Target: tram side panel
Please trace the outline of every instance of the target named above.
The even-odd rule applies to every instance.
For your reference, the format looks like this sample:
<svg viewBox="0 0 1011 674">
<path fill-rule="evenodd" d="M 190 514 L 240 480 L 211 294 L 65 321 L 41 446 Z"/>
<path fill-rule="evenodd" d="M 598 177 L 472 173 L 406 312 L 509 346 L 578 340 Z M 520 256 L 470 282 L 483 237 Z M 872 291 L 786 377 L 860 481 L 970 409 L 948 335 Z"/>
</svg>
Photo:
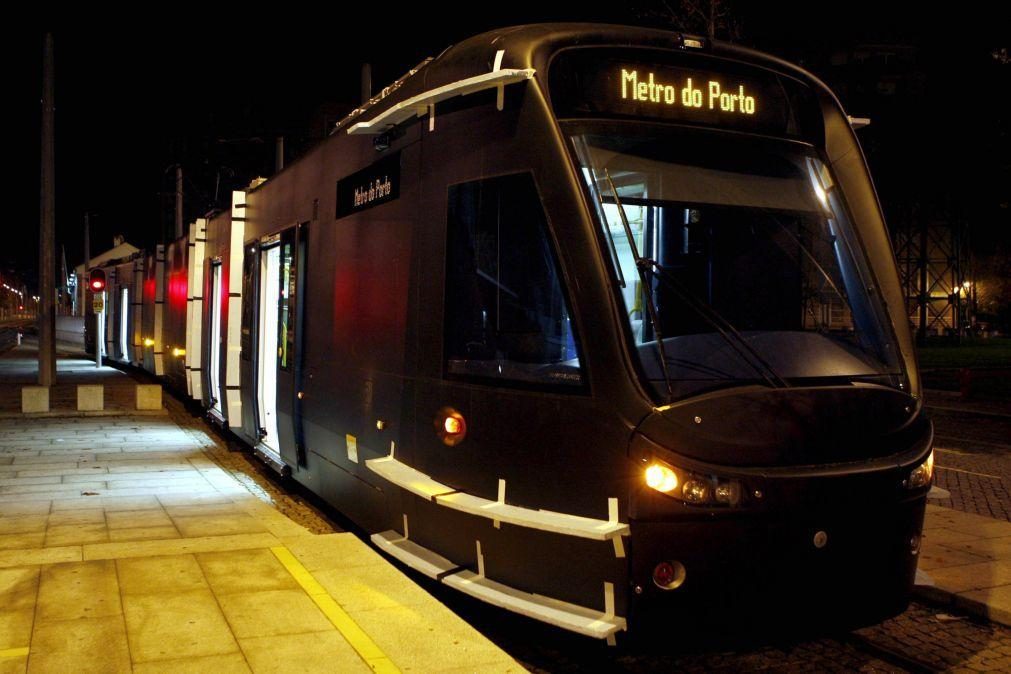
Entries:
<svg viewBox="0 0 1011 674">
<path fill-rule="evenodd" d="M 380 158 L 369 138 L 336 137 L 247 196 L 247 256 L 255 246 L 255 241 L 266 234 L 280 233 L 297 224 L 308 242 L 302 262 L 303 285 L 291 309 L 302 321 L 294 326 L 296 352 L 292 361 L 303 369 L 287 414 L 279 414 L 280 433 L 299 439 L 304 458 L 302 465 L 291 453 L 284 455 L 293 475 L 368 529 L 388 528 L 387 497 L 380 479 L 364 466 L 366 460 L 389 454 L 391 445 L 399 447 L 405 353 L 405 333 L 411 239 L 417 201 L 418 156 L 408 137 L 385 155 L 398 157 L 400 199 L 337 218 L 336 184 Z M 244 376 L 244 389 L 252 388 L 256 376 Z M 279 375 L 278 395 L 285 393 Z"/>
<path fill-rule="evenodd" d="M 532 84 L 508 88 L 505 111 L 497 110 L 494 95 L 474 94 L 456 109 L 442 112 L 423 141 L 425 187 L 421 219 L 417 311 L 421 376 L 415 380 L 414 444 L 405 449 L 404 461 L 437 481 L 473 496 L 527 508 L 608 520 L 610 499 L 616 499 L 616 516 L 626 522 L 629 469 L 625 451 L 637 412 L 622 418 L 623 410 L 636 408 L 632 388 L 617 355 L 615 335 L 598 318 L 609 304 L 595 280 L 602 278 L 574 185 L 541 95 Z M 489 580 L 604 611 L 606 582 L 614 586 L 618 608 L 625 605 L 626 560 L 610 541 L 594 541 L 512 525 L 497 527 L 488 519 L 461 514 L 408 495 L 417 519 L 410 524 L 413 540 L 477 571 L 481 564 Z M 519 314 L 536 306 L 513 307 L 512 317 L 501 314 L 503 328 L 496 332 L 491 325 L 496 308 L 492 286 L 499 285 L 502 304 L 519 303 L 511 283 L 523 283 L 524 270 L 538 269 L 545 279 L 555 267 L 561 295 L 549 301 L 550 283 L 527 294 L 524 301 L 554 305 L 556 319 L 566 313 L 574 334 L 546 320 L 524 324 Z M 459 410 L 467 421 L 467 439 L 455 446 L 446 446 L 433 427 L 443 406 Z M 556 380 L 530 378 L 531 364 L 567 352 L 569 361 L 578 356 L 578 371 L 559 372 Z M 485 363 L 468 372 L 466 358 L 493 361 L 504 353 L 514 360 L 515 373 L 488 371 Z M 498 226 L 523 230 L 523 235 L 499 234 L 496 260 L 484 259 L 470 247 L 486 246 Z M 475 327 L 488 313 L 488 336 Z M 482 205 L 491 200 L 501 204 L 494 213 Z M 542 243 L 529 250 L 523 248 L 537 235 Z M 473 274 L 456 273 L 468 263 L 476 268 Z M 449 353 L 455 342 L 468 353 Z M 472 227 L 470 244 L 459 240 Z M 485 277 L 498 267 L 499 278 Z M 479 295 L 486 304 L 471 303 Z"/>
<path fill-rule="evenodd" d="M 109 358 L 124 363 L 135 363 L 134 350 L 137 344 L 135 326 L 139 300 L 138 290 L 136 285 L 138 265 L 142 265 L 141 257 L 137 259 L 114 265 L 110 276 L 113 280 L 107 289 L 106 305 L 107 315 L 107 353 Z"/>
<path fill-rule="evenodd" d="M 164 377 L 169 386 L 178 392 L 187 392 L 187 374 L 185 358 L 187 318 L 187 272 L 188 252 L 187 241 L 185 237 L 169 243 L 166 247 L 165 276 L 165 298 L 163 307 L 162 348 L 164 359 Z"/>
<path fill-rule="evenodd" d="M 145 371 L 155 374 L 155 351 L 161 337 L 155 330 L 156 299 L 157 295 L 156 263 L 157 253 L 147 252 L 144 256 L 144 267 L 142 281 L 142 300 L 140 329 L 142 346 L 140 364 Z"/>
<path fill-rule="evenodd" d="M 195 345 L 201 351 L 202 375 L 201 400 L 204 407 L 212 411 L 219 420 L 226 421 L 227 417 L 225 365 L 227 361 L 228 310 L 230 301 L 229 294 L 228 272 L 230 268 L 231 215 L 226 211 L 210 219 L 206 224 L 202 259 L 196 262 L 202 266 L 203 292 L 200 319 L 202 323 L 200 343 Z"/>
</svg>

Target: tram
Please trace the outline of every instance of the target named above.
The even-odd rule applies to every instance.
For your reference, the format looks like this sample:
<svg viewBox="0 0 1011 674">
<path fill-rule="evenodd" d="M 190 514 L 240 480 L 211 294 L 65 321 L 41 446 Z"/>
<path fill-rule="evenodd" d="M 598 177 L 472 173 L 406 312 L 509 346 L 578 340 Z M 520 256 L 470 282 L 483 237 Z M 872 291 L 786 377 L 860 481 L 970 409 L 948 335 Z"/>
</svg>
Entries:
<svg viewBox="0 0 1011 674">
<path fill-rule="evenodd" d="M 322 497 L 359 525 L 380 550 L 419 572 L 480 600 L 583 635 L 613 642 L 617 633 L 651 624 L 685 630 L 792 620 L 867 624 L 904 610 L 912 587 L 932 466 L 932 442 L 896 267 L 876 193 L 850 120 L 827 87 L 797 66 L 739 46 L 664 31 L 604 25 L 556 24 L 508 28 L 473 37 L 416 67 L 340 123 L 325 141 L 266 181 L 234 193 L 231 209 L 193 223 L 187 236 L 117 267 L 110 280 L 107 357 L 145 367 L 184 391 L 269 464 Z"/>
</svg>

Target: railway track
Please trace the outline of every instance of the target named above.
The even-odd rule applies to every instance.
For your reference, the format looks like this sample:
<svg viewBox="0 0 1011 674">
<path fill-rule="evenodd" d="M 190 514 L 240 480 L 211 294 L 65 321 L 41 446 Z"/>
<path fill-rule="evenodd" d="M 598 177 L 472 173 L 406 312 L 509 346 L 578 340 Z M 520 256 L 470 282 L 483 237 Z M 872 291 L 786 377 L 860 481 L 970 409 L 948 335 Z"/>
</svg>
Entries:
<svg viewBox="0 0 1011 674">
<path fill-rule="evenodd" d="M 863 634 L 852 632 L 840 638 L 841 642 L 849 645 L 857 650 L 874 658 L 890 664 L 912 674 L 929 674 L 943 670 L 945 666 L 940 666 L 935 662 L 929 662 L 913 656 L 899 648 L 882 644 Z"/>
</svg>

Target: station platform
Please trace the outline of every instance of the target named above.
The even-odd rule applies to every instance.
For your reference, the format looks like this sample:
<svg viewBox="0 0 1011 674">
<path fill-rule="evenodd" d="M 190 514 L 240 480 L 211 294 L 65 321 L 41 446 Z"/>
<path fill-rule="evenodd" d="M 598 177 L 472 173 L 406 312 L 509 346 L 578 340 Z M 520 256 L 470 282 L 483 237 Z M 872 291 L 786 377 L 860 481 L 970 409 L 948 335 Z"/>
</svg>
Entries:
<svg viewBox="0 0 1011 674">
<path fill-rule="evenodd" d="M 0 674 L 76 671 L 99 672 L 521 672 L 523 667 L 351 533 L 316 533 L 280 513 L 273 498 L 219 459 L 226 448 L 169 399 L 169 409 L 155 415 L 13 417 L 0 420 Z M 17 385 L 5 367 L 0 357 L 0 390 Z"/>
<path fill-rule="evenodd" d="M 146 383 L 110 366 L 96 367 L 94 360 L 85 354 L 73 344 L 57 342 L 57 381 L 49 390 L 49 411 L 35 416 L 115 416 L 125 414 L 164 414 L 164 410 L 138 411 L 136 404 L 136 385 Z M 38 354 L 36 340 L 26 336 L 23 343 L 4 352 L 0 357 L 0 419 L 22 416 L 22 387 L 35 385 L 37 381 Z M 78 386 L 103 386 L 103 404 L 101 410 L 78 411 Z"/>
<path fill-rule="evenodd" d="M 1011 626 L 1011 522 L 928 504 L 918 567 L 916 591 L 921 597 L 991 621 Z"/>
</svg>

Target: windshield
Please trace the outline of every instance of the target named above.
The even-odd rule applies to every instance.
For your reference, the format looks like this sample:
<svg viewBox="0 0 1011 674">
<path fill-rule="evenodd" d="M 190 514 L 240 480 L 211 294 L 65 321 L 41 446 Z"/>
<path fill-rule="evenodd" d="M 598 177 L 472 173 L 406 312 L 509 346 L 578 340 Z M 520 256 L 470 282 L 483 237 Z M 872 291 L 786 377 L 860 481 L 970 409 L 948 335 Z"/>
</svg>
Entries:
<svg viewBox="0 0 1011 674">
<path fill-rule="evenodd" d="M 642 372 L 660 399 L 676 399 L 711 389 L 756 383 L 773 386 L 813 385 L 862 381 L 899 387 L 904 377 L 885 311 L 845 208 L 843 196 L 825 163 L 808 147 L 790 143 L 722 139 L 718 135 L 659 130 L 629 132 L 617 124 L 605 134 L 600 127 L 571 136 L 593 200 Z"/>
</svg>

